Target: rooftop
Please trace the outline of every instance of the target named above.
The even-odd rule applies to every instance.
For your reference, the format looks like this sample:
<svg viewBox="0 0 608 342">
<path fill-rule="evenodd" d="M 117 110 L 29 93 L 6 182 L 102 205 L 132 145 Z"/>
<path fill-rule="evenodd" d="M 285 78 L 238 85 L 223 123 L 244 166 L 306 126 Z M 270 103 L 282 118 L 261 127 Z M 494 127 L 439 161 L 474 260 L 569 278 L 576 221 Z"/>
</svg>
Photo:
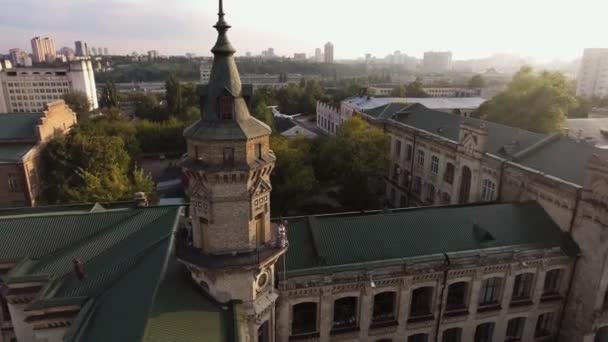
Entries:
<svg viewBox="0 0 608 342">
<path fill-rule="evenodd" d="M 584 184 L 586 163 L 593 154 L 604 154 L 608 157 L 608 150 L 598 149 L 586 142 L 580 142 L 560 134 L 551 135 L 536 133 L 504 125 L 478 119 L 464 117 L 459 115 L 432 110 L 420 104 L 390 103 L 379 107 L 362 111 L 367 115 L 379 119 L 389 119 L 434 134 L 458 143 L 460 127 L 463 123 L 474 126 L 485 126 L 488 132 L 488 140 L 485 151 L 496 156 L 510 160 L 519 164 L 574 184 L 580 185 Z M 565 154 L 569 158 L 564 158 Z"/>
<path fill-rule="evenodd" d="M 289 248 L 285 260 L 288 274 L 312 274 L 324 272 L 324 267 L 334 270 L 363 269 L 371 267 L 376 263 L 401 265 L 421 258 L 443 260 L 444 253 L 451 257 L 489 253 L 496 250 L 537 249 L 557 249 L 566 255 L 578 254 L 578 246 L 565 235 L 540 205 L 534 202 L 500 204 L 479 204 L 462 206 L 404 209 L 366 214 L 345 214 L 314 216 L 290 220 L 288 227 Z"/>
<path fill-rule="evenodd" d="M 180 341 L 228 341 L 231 321 L 224 309 L 197 290 L 173 256 L 173 237 L 181 210 L 179 206 L 164 206 L 137 208 L 127 202 L 111 204 L 91 204 L 0 210 L 0 263 L 14 265 L 0 277 L 8 286 L 8 297 L 24 295 L 17 285 L 41 281 L 41 288 L 32 288 L 31 299 L 25 309 L 30 321 L 48 313 L 47 309 L 56 309 L 67 306 L 80 308 L 68 317 L 69 325 L 64 341 L 141 341 L 145 334 L 145 341 L 169 341 L 168 335 Z M 78 258 L 83 264 L 84 278 L 80 280 L 74 270 L 73 258 Z"/>
<path fill-rule="evenodd" d="M 3 140 L 7 141 L 20 140 L 31 140 L 35 141 L 37 138 L 36 128 L 40 119 L 44 115 L 41 113 L 0 113 L 0 144 Z"/>
<path fill-rule="evenodd" d="M 404 98 L 386 97 L 377 97 L 359 96 L 357 97 L 352 97 L 345 100 L 343 102 L 360 110 L 366 110 L 382 106 L 391 103 L 419 103 L 430 109 L 450 109 L 454 108 L 471 109 L 476 109 L 487 100 L 480 97 L 465 97 L 443 98 L 431 98 L 433 97 L 422 98 L 402 97 Z"/>
</svg>

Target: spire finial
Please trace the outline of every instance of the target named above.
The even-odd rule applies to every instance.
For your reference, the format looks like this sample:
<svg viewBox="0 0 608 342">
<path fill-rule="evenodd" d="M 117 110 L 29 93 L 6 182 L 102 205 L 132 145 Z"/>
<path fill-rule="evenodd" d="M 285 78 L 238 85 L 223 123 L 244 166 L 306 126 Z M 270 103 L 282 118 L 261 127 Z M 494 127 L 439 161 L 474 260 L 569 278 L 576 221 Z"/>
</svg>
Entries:
<svg viewBox="0 0 608 342">
<path fill-rule="evenodd" d="M 218 39 L 212 51 L 214 53 L 234 53 L 235 51 L 229 42 L 226 36 L 226 33 L 231 26 L 227 24 L 224 18 L 225 16 L 223 5 L 223 0 L 219 0 L 219 4 L 218 21 L 214 27 L 218 30 Z"/>
<path fill-rule="evenodd" d="M 219 15 L 223 15 L 224 14 L 223 7 L 223 0 L 219 0 Z"/>
</svg>

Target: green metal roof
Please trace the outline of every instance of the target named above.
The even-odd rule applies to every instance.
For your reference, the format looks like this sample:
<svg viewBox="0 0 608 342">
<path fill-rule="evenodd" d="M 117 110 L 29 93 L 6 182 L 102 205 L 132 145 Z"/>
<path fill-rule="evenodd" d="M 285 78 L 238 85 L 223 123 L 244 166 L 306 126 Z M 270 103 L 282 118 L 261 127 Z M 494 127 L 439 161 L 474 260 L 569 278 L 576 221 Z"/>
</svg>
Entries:
<svg viewBox="0 0 608 342">
<path fill-rule="evenodd" d="M 388 119 L 432 133 L 458 143 L 459 138 L 460 124 L 465 123 L 477 126 L 484 125 L 488 132 L 488 141 L 485 150 L 492 155 L 511 160 L 518 164 L 525 166 L 574 184 L 580 185 L 584 184 L 586 163 L 594 153 L 608 157 L 608 150 L 597 148 L 585 142 L 579 142 L 559 134 L 550 135 L 531 132 L 517 128 L 478 119 L 468 118 L 458 115 L 429 109 L 419 104 L 397 103 L 390 103 L 383 106 L 363 111 L 366 114 L 377 119 Z"/>
<path fill-rule="evenodd" d="M 158 292 L 154 306 L 148 320 L 146 332 L 142 342 L 223 342 L 234 341 L 233 311 L 231 305 L 220 305 L 202 291 L 192 280 L 189 272 L 173 258 L 169 262 L 166 276 Z"/>
<path fill-rule="evenodd" d="M 0 144 L 0 164 L 5 163 L 17 163 L 22 161 L 25 154 L 33 148 L 35 144 L 7 144 L 9 145 Z"/>
<path fill-rule="evenodd" d="M 289 222 L 288 228 L 289 248 L 286 255 L 286 267 L 288 272 L 307 270 L 311 272 L 321 272 L 322 267 L 344 266 L 348 267 L 367 263 L 395 261 L 401 263 L 418 258 L 437 256 L 442 257 L 443 253 L 459 254 L 499 248 L 561 248 L 565 254 L 572 255 L 578 253 L 578 248 L 571 239 L 565 235 L 539 204 L 532 202 L 524 203 L 492 204 L 396 210 L 392 212 L 378 212 L 370 214 L 333 215 L 310 217 Z"/>
<path fill-rule="evenodd" d="M 171 254 L 172 239 L 180 211 L 178 206 L 134 208 L 125 208 L 124 202 L 116 205 L 106 205 L 117 209 L 107 209 L 97 204 L 24 209 L 5 211 L 4 216 L 0 215 L 0 260 L 18 262 L 15 267 L 2 277 L 7 284 L 30 280 L 41 280 L 45 282 L 37 297 L 25 310 L 31 310 L 54 307 L 69 304 L 83 304 L 64 341 L 142 341 L 148 320 L 148 316 L 154 305 L 157 291 L 164 277 L 166 265 Z M 75 256 L 84 263 L 85 279 L 79 280 L 73 271 L 72 260 Z"/>
<path fill-rule="evenodd" d="M 32 139 L 36 139 L 36 131 L 35 129 L 39 121 L 43 114 L 41 113 L 9 113 L 5 114 L 0 114 L 0 140 Z"/>
</svg>

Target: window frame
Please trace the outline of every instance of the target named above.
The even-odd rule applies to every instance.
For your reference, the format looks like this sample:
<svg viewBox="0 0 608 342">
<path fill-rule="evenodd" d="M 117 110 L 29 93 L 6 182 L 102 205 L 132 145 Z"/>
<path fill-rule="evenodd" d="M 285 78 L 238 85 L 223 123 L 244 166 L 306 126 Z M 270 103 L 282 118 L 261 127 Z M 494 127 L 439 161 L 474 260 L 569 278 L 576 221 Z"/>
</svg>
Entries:
<svg viewBox="0 0 608 342">
<path fill-rule="evenodd" d="M 316 302 L 303 302 L 292 305 L 291 310 L 291 336 L 295 336 L 311 334 L 315 333 L 319 331 L 318 322 L 319 317 L 318 316 L 319 304 Z M 312 327 L 310 317 L 302 317 L 302 321 L 306 322 L 309 324 L 302 323 L 304 327 L 298 330 L 293 329 L 299 320 L 299 316 L 296 320 L 296 308 L 305 306 L 303 305 L 309 305 L 311 306 L 308 310 L 300 309 L 309 314 L 313 313 L 312 306 L 314 304 L 314 318 L 315 316 L 314 325 L 314 330 L 304 329 Z M 306 316 L 302 313 L 300 313 L 301 316 Z"/>
<path fill-rule="evenodd" d="M 333 303 L 333 309 L 332 330 L 339 330 L 352 328 L 358 326 L 359 322 L 358 312 L 359 310 L 359 298 L 355 296 L 348 296 L 335 299 Z M 344 312 L 338 312 L 339 308 L 348 304 L 347 301 L 355 301 L 354 304 L 351 308 L 352 312 L 347 312 L 345 309 Z M 343 315 L 345 317 L 336 317 Z M 336 319 L 340 318 L 339 321 Z M 353 303 L 350 303 L 351 306 Z"/>
<path fill-rule="evenodd" d="M 491 306 L 500 304 L 501 295 L 503 282 L 503 278 L 497 276 L 493 277 L 490 277 L 483 280 L 480 289 L 479 299 L 478 302 L 479 306 Z"/>
<path fill-rule="evenodd" d="M 483 180 L 482 185 L 482 192 L 481 197 L 482 201 L 489 202 L 494 200 L 496 192 L 496 183 L 491 180 L 491 179 L 487 178 Z"/>
<path fill-rule="evenodd" d="M 545 277 L 543 285 L 543 296 L 548 296 L 561 295 L 561 287 L 564 270 L 561 268 L 558 268 L 547 271 L 545 274 Z"/>
<path fill-rule="evenodd" d="M 388 322 L 396 320 L 397 294 L 395 291 L 383 291 L 385 292 L 376 293 L 373 298 L 372 319 L 372 323 Z M 390 310 L 386 310 L 381 313 L 380 310 L 383 305 L 390 307 Z"/>
<path fill-rule="evenodd" d="M 424 168 L 425 160 L 425 153 L 424 151 L 419 149 L 418 151 L 417 149 L 417 166 L 421 168 Z"/>
<path fill-rule="evenodd" d="M 514 280 L 511 301 L 517 301 L 530 300 L 532 293 L 534 285 L 534 273 L 528 272 L 517 274 Z"/>
<path fill-rule="evenodd" d="M 449 162 L 447 162 L 444 174 L 444 182 L 453 185 L 454 181 L 455 171 L 455 166 L 453 163 Z"/>
<path fill-rule="evenodd" d="M 430 172 L 434 175 L 438 175 L 439 173 L 440 160 L 438 159 L 440 158 L 435 155 L 432 155 L 431 160 Z"/>
</svg>

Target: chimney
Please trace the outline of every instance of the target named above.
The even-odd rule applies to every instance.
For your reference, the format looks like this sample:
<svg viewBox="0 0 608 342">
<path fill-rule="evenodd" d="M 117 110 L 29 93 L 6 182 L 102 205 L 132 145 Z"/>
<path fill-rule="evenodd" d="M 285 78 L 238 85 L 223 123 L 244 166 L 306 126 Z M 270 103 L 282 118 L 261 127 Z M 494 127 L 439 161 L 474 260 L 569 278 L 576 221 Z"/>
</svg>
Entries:
<svg viewBox="0 0 608 342">
<path fill-rule="evenodd" d="M 137 208 L 146 207 L 148 206 L 148 202 L 146 194 L 143 192 L 136 192 L 134 198 L 135 205 Z"/>
<path fill-rule="evenodd" d="M 73 265 L 73 269 L 78 279 L 82 281 L 86 276 L 85 274 L 84 265 L 80 259 L 75 257 L 74 257 L 72 261 Z"/>
</svg>

